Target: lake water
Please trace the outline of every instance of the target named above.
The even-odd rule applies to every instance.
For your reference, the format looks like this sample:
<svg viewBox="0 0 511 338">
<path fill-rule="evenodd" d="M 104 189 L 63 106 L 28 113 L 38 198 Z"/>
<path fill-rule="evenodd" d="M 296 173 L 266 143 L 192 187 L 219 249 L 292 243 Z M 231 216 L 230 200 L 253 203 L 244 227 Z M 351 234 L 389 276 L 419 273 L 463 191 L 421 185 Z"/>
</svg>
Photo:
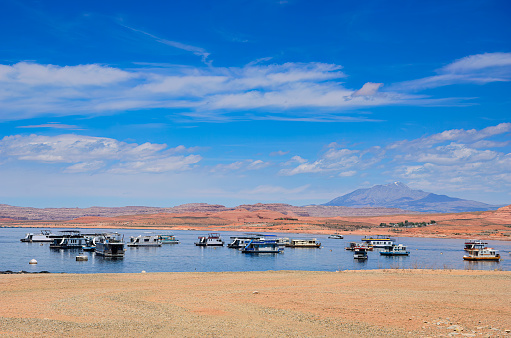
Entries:
<svg viewBox="0 0 511 338">
<path fill-rule="evenodd" d="M 464 239 L 438 239 L 397 237 L 395 242 L 406 245 L 411 253 L 408 257 L 382 257 L 377 250 L 369 253 L 369 258 L 365 261 L 353 260 L 353 252 L 344 249 L 352 241 L 360 242 L 361 236 L 344 236 L 344 239 L 328 239 L 326 235 L 309 235 L 285 233 L 267 233 L 278 237 L 301 238 L 317 238 L 322 244 L 321 249 L 285 248 L 283 253 L 255 255 L 244 254 L 238 250 L 225 247 L 198 247 L 194 245 L 198 236 L 207 235 L 205 231 L 172 231 L 181 244 L 147 248 L 127 248 L 124 259 L 114 260 L 97 256 L 93 253 L 86 253 L 90 260 L 81 262 L 74 259 L 80 250 L 51 250 L 48 243 L 24 243 L 19 241 L 28 232 L 39 233 L 41 229 L 19 228 L 0 228 L 0 271 L 22 271 L 33 272 L 48 271 L 54 273 L 135 273 L 144 270 L 148 272 L 244 271 L 293 270 L 325 271 L 399 268 L 470 269 L 499 270 L 511 271 L 511 242 L 497 241 L 487 241 L 489 246 L 499 250 L 502 257 L 501 262 L 467 262 L 462 259 L 464 253 Z M 85 233 L 98 232 L 118 232 L 124 235 L 125 241 L 131 236 L 138 236 L 149 230 L 80 229 Z M 231 236 L 242 235 L 236 232 L 219 232 L 227 245 Z M 30 259 L 36 259 L 39 263 L 33 266 L 29 264 Z M 52 229 L 53 233 L 66 229 Z"/>
</svg>

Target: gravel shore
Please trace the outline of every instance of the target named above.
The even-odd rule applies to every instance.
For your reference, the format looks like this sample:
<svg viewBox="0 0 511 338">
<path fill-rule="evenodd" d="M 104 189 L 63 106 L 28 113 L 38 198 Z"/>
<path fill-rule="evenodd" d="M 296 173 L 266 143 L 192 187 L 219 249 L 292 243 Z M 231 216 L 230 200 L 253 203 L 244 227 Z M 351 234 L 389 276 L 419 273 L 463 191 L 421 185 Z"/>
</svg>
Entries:
<svg viewBox="0 0 511 338">
<path fill-rule="evenodd" d="M 181 336 L 186 337 L 206 336 L 283 337 L 393 337 L 397 336 L 418 337 L 471 337 L 511 337 L 511 272 L 495 271 L 419 270 L 373 270 L 368 271 L 313 272 L 289 271 L 201 273 L 80 274 L 24 274 L 0 275 L 0 335 L 16 337 L 90 336 L 99 337 Z"/>
</svg>

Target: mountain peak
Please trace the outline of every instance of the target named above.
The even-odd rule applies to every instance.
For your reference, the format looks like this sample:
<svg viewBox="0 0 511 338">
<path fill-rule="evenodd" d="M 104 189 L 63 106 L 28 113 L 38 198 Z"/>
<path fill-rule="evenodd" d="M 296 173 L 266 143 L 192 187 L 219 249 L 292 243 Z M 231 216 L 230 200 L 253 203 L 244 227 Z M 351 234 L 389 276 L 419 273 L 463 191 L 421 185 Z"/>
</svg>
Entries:
<svg viewBox="0 0 511 338">
<path fill-rule="evenodd" d="M 329 206 L 362 207 L 374 207 L 397 208 L 408 210 L 424 212 L 459 212 L 474 211 L 493 210 L 499 207 L 480 202 L 465 200 L 444 195 L 439 195 L 419 190 L 412 189 L 402 182 L 396 181 L 383 185 L 376 185 L 371 188 L 356 190 L 350 193 L 336 198 L 322 205 Z"/>
</svg>

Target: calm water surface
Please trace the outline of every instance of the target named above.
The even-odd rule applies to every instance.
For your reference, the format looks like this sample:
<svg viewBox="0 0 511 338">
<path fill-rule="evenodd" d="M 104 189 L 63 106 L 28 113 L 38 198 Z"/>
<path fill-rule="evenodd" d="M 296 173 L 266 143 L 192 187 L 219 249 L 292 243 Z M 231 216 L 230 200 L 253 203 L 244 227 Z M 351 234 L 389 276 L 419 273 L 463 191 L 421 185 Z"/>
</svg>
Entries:
<svg viewBox="0 0 511 338">
<path fill-rule="evenodd" d="M 114 260 L 97 256 L 93 253 L 86 253 L 90 260 L 78 263 L 75 259 L 80 250 L 49 250 L 49 243 L 24 243 L 19 241 L 28 232 L 39 233 L 41 229 L 19 228 L 0 228 L 0 270 L 37 272 L 41 271 L 73 273 L 121 273 L 140 272 L 144 270 L 148 272 L 236 271 L 299 270 L 322 271 L 397 268 L 472 269 L 495 269 L 511 271 L 511 242 L 497 241 L 488 241 L 488 245 L 499 250 L 502 257 L 501 262 L 467 262 L 462 259 L 464 253 L 464 239 L 438 239 L 398 237 L 396 242 L 406 245 L 411 253 L 409 257 L 382 257 L 377 251 L 369 252 L 368 260 L 361 262 L 353 259 L 353 253 L 344 249 L 351 241 L 360 242 L 361 236 L 347 236 L 343 239 L 328 239 L 326 235 L 280 234 L 270 233 L 279 237 L 300 238 L 316 238 L 323 244 L 321 249 L 302 249 L 285 248 L 284 253 L 255 255 L 244 254 L 237 250 L 224 247 L 198 247 L 194 245 L 198 236 L 207 235 L 205 231 L 172 231 L 181 244 L 150 248 L 127 248 L 124 259 Z M 138 236 L 148 230 L 81 229 L 83 233 L 98 232 L 118 232 L 124 235 L 125 241 L 131 236 Z M 231 236 L 242 235 L 236 232 L 219 232 L 227 244 Z M 39 263 L 35 265 L 27 264 L 32 259 L 36 259 Z M 63 229 L 52 229 L 54 233 Z"/>
</svg>

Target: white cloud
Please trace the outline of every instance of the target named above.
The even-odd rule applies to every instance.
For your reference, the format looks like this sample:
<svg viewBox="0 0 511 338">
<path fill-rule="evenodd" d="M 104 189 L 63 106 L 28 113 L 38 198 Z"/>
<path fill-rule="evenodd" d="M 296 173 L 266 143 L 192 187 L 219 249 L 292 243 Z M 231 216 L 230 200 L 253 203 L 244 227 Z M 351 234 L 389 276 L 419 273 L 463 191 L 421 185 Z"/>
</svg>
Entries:
<svg viewBox="0 0 511 338">
<path fill-rule="evenodd" d="M 210 171 L 213 172 L 223 172 L 240 171 L 259 170 L 267 167 L 272 164 L 269 162 L 265 162 L 261 160 L 255 160 L 247 159 L 249 160 L 238 161 L 228 164 L 219 164 L 213 167 Z"/>
<path fill-rule="evenodd" d="M 143 144 L 128 143 L 109 138 L 94 137 L 69 134 L 53 136 L 30 135 L 26 136 L 21 135 L 7 136 L 0 140 L 0 154 L 5 158 L 13 160 L 52 163 L 74 163 L 63 171 L 70 173 L 93 171 L 103 169 L 118 173 L 155 172 L 188 170 L 191 164 L 195 164 L 201 160 L 200 155 L 178 156 L 171 156 L 174 152 L 186 151 L 186 147 L 182 146 L 172 149 L 167 149 L 167 144 L 156 144 L 147 142 Z"/>
<path fill-rule="evenodd" d="M 448 85 L 468 83 L 481 84 L 496 82 L 511 81 L 511 53 L 485 53 L 483 54 L 471 55 L 455 61 L 437 70 L 438 75 L 415 80 L 407 81 L 395 84 L 390 87 L 393 90 L 420 90 Z"/>
<path fill-rule="evenodd" d="M 284 151 L 279 150 L 279 151 L 272 152 L 271 151 L 270 156 L 283 156 L 289 153 L 289 151 Z"/>
<path fill-rule="evenodd" d="M 361 96 L 374 96 L 383 85 L 383 83 L 374 83 L 368 82 L 364 84 L 362 88 L 356 91 L 351 95 L 352 97 Z"/>
<path fill-rule="evenodd" d="M 31 129 L 34 128 L 42 128 L 61 129 L 80 130 L 84 130 L 76 125 L 72 125 L 62 124 L 58 122 L 50 122 L 44 124 L 36 125 L 18 126 L 17 128 Z"/>
<path fill-rule="evenodd" d="M 42 65 L 33 63 L 21 62 L 10 66 L 0 65 L 0 83 L 11 85 L 46 86 L 46 85 L 58 87 L 103 86 L 126 81 L 136 76 L 135 74 L 115 68 L 93 64 L 61 67 L 53 65 Z"/>
<path fill-rule="evenodd" d="M 43 115 L 87 115 L 110 114 L 126 110 L 168 108 L 188 108 L 181 116 L 214 120 L 240 109 L 248 110 L 272 107 L 272 113 L 266 117 L 270 119 L 285 118 L 310 118 L 343 121 L 356 121 L 361 119 L 353 116 L 339 116 L 339 110 L 386 105 L 417 103 L 422 97 L 389 92 L 375 93 L 381 84 L 368 83 L 357 92 L 364 95 L 353 96 L 354 90 L 344 86 L 339 80 L 346 77 L 340 65 L 321 63 L 290 63 L 265 65 L 249 64 L 243 67 L 218 68 L 210 67 L 196 68 L 170 65 L 166 68 L 144 68 L 123 70 L 98 64 L 70 66 L 45 65 L 21 62 L 14 65 L 0 65 L 0 103 L 3 109 L 2 120 L 22 119 Z M 288 109 L 314 108 L 321 111 L 296 113 Z M 263 115 L 235 112 L 248 118 L 265 119 Z M 322 117 L 322 111 L 328 111 L 336 108 L 336 114 Z"/>
</svg>

